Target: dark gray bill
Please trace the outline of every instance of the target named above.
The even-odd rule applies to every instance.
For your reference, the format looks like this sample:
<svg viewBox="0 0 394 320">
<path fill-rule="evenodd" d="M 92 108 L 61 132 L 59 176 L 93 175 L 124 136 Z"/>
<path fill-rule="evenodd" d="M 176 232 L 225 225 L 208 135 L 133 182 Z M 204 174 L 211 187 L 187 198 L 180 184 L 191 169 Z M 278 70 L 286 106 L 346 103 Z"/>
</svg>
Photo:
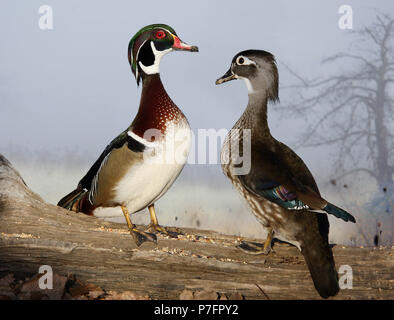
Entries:
<svg viewBox="0 0 394 320">
<path fill-rule="evenodd" d="M 216 80 L 215 84 L 218 85 L 228 81 L 236 79 L 235 75 L 232 73 L 231 68 L 222 76 L 222 77 Z"/>
</svg>

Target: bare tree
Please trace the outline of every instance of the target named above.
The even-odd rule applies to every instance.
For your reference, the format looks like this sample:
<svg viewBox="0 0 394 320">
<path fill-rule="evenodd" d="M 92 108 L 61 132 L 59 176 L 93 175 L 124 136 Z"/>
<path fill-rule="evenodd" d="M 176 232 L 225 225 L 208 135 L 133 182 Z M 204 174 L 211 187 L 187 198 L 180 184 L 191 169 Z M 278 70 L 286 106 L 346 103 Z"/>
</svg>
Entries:
<svg viewBox="0 0 394 320">
<path fill-rule="evenodd" d="M 392 95 L 394 84 L 394 57 L 393 52 L 394 20 L 386 15 L 378 15 L 374 24 L 352 34 L 357 37 L 357 48 L 351 52 L 337 54 L 326 59 L 322 63 L 341 63 L 342 70 L 337 74 L 321 79 L 307 80 L 290 69 L 289 70 L 297 79 L 298 84 L 288 87 L 296 90 L 298 97 L 285 107 L 287 112 L 292 109 L 292 115 L 305 116 L 310 124 L 300 140 L 298 147 L 316 147 L 326 145 L 338 145 L 339 149 L 336 160 L 337 179 L 359 172 L 365 172 L 375 179 L 381 191 L 393 193 L 394 155 L 393 145 L 394 137 L 394 100 Z"/>
</svg>

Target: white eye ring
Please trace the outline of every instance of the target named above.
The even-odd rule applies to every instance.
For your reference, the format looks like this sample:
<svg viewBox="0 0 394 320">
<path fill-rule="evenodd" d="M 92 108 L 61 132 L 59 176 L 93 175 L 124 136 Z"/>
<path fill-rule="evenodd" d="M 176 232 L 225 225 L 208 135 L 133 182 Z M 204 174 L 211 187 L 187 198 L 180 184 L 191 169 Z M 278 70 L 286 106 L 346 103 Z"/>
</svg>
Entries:
<svg viewBox="0 0 394 320">
<path fill-rule="evenodd" d="M 239 65 L 256 65 L 256 63 L 248 58 L 244 56 L 239 56 L 238 58 L 237 56 L 236 63 Z"/>
<path fill-rule="evenodd" d="M 239 56 L 236 60 L 236 62 L 239 66 L 240 65 L 244 64 L 245 60 L 243 56 Z"/>
</svg>

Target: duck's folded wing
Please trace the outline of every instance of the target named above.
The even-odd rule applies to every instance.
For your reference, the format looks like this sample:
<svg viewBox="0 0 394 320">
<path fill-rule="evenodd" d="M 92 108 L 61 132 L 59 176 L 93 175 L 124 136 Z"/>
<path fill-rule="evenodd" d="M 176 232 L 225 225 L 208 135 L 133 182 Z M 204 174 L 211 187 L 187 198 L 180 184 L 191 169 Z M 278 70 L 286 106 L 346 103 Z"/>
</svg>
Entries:
<svg viewBox="0 0 394 320">
<path fill-rule="evenodd" d="M 128 135 L 128 130 L 124 131 L 115 138 L 110 143 L 105 149 L 100 156 L 89 170 L 85 175 L 80 181 L 78 185 L 78 189 L 85 189 L 89 191 L 89 193 L 93 195 L 96 191 L 97 186 L 98 178 L 101 172 L 105 167 L 111 155 L 114 151 L 123 147 L 127 145 L 127 149 L 134 153 L 140 153 L 145 150 L 146 146 L 132 137 L 133 136 Z"/>
<path fill-rule="evenodd" d="M 248 175 L 239 176 L 239 180 L 247 190 L 279 205 L 284 208 L 292 210 L 302 210 L 306 209 L 313 210 L 322 210 L 346 221 L 350 221 L 355 222 L 354 217 L 345 211 L 324 200 L 320 195 L 315 182 L 310 172 L 303 163 L 295 168 L 291 167 L 283 161 L 272 155 L 266 153 L 260 157 L 257 154 L 253 167 Z"/>
</svg>

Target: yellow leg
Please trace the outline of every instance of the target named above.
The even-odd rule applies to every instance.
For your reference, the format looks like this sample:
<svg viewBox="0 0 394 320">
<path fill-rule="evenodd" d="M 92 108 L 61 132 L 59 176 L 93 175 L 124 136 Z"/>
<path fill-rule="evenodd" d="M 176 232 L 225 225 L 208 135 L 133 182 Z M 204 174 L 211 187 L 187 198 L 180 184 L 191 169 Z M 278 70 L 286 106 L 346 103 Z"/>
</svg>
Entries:
<svg viewBox="0 0 394 320">
<path fill-rule="evenodd" d="M 157 242 L 157 237 L 153 234 L 138 230 L 135 225 L 131 222 L 130 216 L 127 208 L 123 206 L 121 206 L 122 211 L 125 217 L 130 233 L 132 236 L 137 246 L 140 246 L 143 242 L 148 241 Z"/>
<path fill-rule="evenodd" d="M 244 242 L 238 246 L 237 247 L 246 253 L 255 255 L 262 254 L 268 255 L 272 249 L 271 246 L 272 241 L 274 233 L 273 229 L 269 229 L 269 231 L 266 239 L 264 242 L 263 248 L 261 248 L 261 245 L 259 245 L 249 242 Z"/>
<path fill-rule="evenodd" d="M 156 232 L 161 233 L 167 236 L 171 236 L 170 235 L 167 230 L 163 227 L 159 225 L 156 213 L 155 212 L 154 203 L 147 208 L 149 209 L 151 222 L 148 228 L 151 232 Z"/>
<path fill-rule="evenodd" d="M 150 213 L 151 223 L 153 225 L 158 226 L 159 224 L 158 225 L 158 220 L 155 212 L 154 205 L 155 204 L 153 204 L 148 207 Z"/>
<path fill-rule="evenodd" d="M 155 211 L 154 204 L 153 204 L 148 207 L 150 214 L 151 222 L 148 228 L 151 232 L 157 232 L 170 237 L 177 238 L 177 237 L 176 233 L 172 232 L 168 232 L 165 228 L 159 225 L 157 217 Z"/>
<path fill-rule="evenodd" d="M 268 254 L 271 250 L 271 245 L 273 238 L 274 233 L 273 229 L 270 229 L 264 244 L 263 251 L 264 254 Z"/>
<path fill-rule="evenodd" d="M 127 208 L 123 206 L 121 206 L 122 211 L 125 217 L 128 227 L 130 230 L 135 228 L 135 226 L 136 225 L 132 224 L 129 213 Z"/>
</svg>

